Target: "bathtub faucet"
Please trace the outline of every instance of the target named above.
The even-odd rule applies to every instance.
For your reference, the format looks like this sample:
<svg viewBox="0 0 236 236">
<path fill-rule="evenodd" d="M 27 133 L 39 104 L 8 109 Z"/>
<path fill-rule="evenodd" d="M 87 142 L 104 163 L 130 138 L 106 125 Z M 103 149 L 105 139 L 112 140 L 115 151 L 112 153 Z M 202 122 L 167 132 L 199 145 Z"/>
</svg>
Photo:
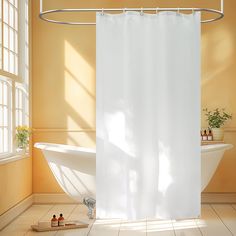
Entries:
<svg viewBox="0 0 236 236">
<path fill-rule="evenodd" d="M 87 206 L 88 210 L 87 216 L 88 214 L 89 219 L 93 219 L 93 215 L 95 206 L 96 204 L 96 200 L 90 197 L 84 197 L 83 200 L 83 204 Z"/>
</svg>

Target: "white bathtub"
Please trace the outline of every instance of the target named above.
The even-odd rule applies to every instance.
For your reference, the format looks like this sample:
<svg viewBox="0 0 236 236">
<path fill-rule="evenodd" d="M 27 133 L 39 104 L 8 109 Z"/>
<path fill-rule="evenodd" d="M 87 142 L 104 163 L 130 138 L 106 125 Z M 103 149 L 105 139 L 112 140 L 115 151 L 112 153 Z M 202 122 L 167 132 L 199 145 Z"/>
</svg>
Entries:
<svg viewBox="0 0 236 236">
<path fill-rule="evenodd" d="M 206 187 L 210 181 L 216 170 L 223 156 L 225 151 L 234 147 L 233 146 L 232 144 L 214 144 L 212 145 L 207 145 L 201 146 L 201 190 L 203 191 Z"/>
<path fill-rule="evenodd" d="M 64 191 L 71 197 L 77 201 L 82 201 L 84 197 L 90 197 L 95 198 L 96 192 L 95 184 L 96 162 L 96 151 L 93 149 L 84 148 L 73 146 L 57 144 L 47 143 L 36 143 L 34 146 L 37 148 L 41 149 L 47 161 L 49 166 L 55 177 L 57 181 Z M 229 144 L 217 144 L 213 145 L 206 145 L 201 147 L 201 167 L 202 171 L 201 178 L 201 187 L 202 191 L 205 189 L 216 170 L 219 163 L 222 158 L 225 151 L 233 147 L 233 145 Z"/>
</svg>

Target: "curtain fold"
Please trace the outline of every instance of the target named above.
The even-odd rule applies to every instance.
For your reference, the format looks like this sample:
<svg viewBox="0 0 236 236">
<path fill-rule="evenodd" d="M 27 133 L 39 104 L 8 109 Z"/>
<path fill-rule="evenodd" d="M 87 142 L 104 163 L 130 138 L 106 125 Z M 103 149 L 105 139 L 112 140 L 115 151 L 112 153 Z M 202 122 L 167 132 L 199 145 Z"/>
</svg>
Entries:
<svg viewBox="0 0 236 236">
<path fill-rule="evenodd" d="M 175 219 L 196 217 L 200 216 L 200 140 L 199 136 L 200 126 L 200 13 L 196 12 L 192 14 L 180 14 L 173 12 L 162 12 L 158 14 L 141 14 L 137 12 L 128 12 L 121 14 L 105 14 L 97 13 L 96 40 L 97 65 L 96 88 L 96 130 L 97 153 L 96 160 L 96 180 L 97 218 L 111 218 L 140 219 L 148 217 L 167 219 Z"/>
</svg>

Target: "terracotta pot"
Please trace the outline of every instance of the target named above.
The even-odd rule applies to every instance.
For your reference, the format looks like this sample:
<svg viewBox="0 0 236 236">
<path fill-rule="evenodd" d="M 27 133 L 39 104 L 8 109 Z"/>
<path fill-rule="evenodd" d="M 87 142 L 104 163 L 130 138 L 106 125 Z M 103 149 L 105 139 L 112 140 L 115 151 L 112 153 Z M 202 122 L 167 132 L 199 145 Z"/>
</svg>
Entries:
<svg viewBox="0 0 236 236">
<path fill-rule="evenodd" d="M 222 141 L 224 137 L 224 132 L 223 128 L 212 128 L 213 140 L 216 141 Z"/>
</svg>

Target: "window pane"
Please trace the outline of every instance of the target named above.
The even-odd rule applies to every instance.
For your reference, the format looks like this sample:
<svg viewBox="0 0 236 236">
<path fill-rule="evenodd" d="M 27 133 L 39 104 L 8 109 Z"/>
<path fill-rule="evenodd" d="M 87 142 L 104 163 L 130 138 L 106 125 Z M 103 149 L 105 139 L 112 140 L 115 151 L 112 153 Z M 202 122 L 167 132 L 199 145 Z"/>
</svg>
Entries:
<svg viewBox="0 0 236 236">
<path fill-rule="evenodd" d="M 16 86 L 16 96 L 15 94 L 16 102 L 15 100 L 16 106 L 16 114 L 17 116 L 16 125 L 25 125 L 29 126 L 29 109 L 28 94 L 27 90 L 24 88 L 27 86 L 22 86 L 22 85 L 17 83 Z"/>
<path fill-rule="evenodd" d="M 18 36 L 17 32 L 14 32 L 14 47 L 15 45 L 14 49 L 15 48 L 14 50 L 17 54 L 18 50 Z"/>
<path fill-rule="evenodd" d="M 4 82 L 0 81 L 0 104 L 3 104 L 3 83 Z"/>
<path fill-rule="evenodd" d="M 10 33 L 9 36 L 9 48 L 11 51 L 15 51 L 15 49 L 14 45 L 15 47 L 14 42 L 15 41 L 14 30 L 11 28 L 8 29 L 10 30 L 9 33 Z"/>
<path fill-rule="evenodd" d="M 2 24 L 0 24 L 0 35 L 2 36 Z M 0 43 L 2 47 L 2 38 L 1 36 L 0 38 Z M 0 18 L 0 20 L 1 20 L 1 19 Z"/>
<path fill-rule="evenodd" d="M 8 24 L 9 22 L 9 8 L 8 10 L 9 6 L 7 5 L 9 5 L 7 0 L 4 0 L 3 4 L 4 6 L 4 10 L 3 14 L 4 12 L 3 17 L 3 21 Z"/>
<path fill-rule="evenodd" d="M 15 19 L 14 27 L 17 31 L 18 29 L 18 13 L 16 9 L 14 9 L 14 21 Z"/>
<path fill-rule="evenodd" d="M 14 73 L 14 63 L 15 65 L 14 60 L 14 56 L 13 52 L 10 52 L 10 59 L 9 64 L 10 68 L 9 66 L 9 71 L 10 73 Z"/>
<path fill-rule="evenodd" d="M 16 127 L 19 126 L 19 118 L 18 120 L 19 114 L 17 109 L 15 114 L 16 118 L 15 116 Z"/>
<path fill-rule="evenodd" d="M 0 69 L 2 69 L 2 45 L 0 43 Z"/>
<path fill-rule="evenodd" d="M 19 108 L 18 99 L 19 101 L 18 96 L 19 96 L 18 93 L 18 89 L 16 87 L 15 94 L 15 99 L 16 99 L 15 103 L 15 107 L 18 108 Z"/>
<path fill-rule="evenodd" d="M 18 74 L 18 57 L 19 56 L 15 55 L 15 74 Z"/>
<path fill-rule="evenodd" d="M 23 108 L 22 103 L 22 92 L 23 91 L 19 90 L 19 108 L 22 109 Z"/>
<path fill-rule="evenodd" d="M 23 119 L 22 115 L 23 115 L 21 110 L 19 110 L 19 125 L 23 125 L 23 124 L 22 120 L 23 121 L 22 117 Z"/>
<path fill-rule="evenodd" d="M 13 29 L 14 25 L 14 10 L 12 5 L 10 3 L 9 6 L 9 24 Z"/>
<path fill-rule="evenodd" d="M 3 109 L 3 126 L 8 126 L 8 117 L 9 119 L 8 114 L 8 109 L 5 105 Z"/>
<path fill-rule="evenodd" d="M 0 154 L 3 153 L 3 128 L 0 128 Z"/>
<path fill-rule="evenodd" d="M 9 71 L 9 54 L 8 50 L 4 48 L 3 56 L 4 60 L 4 69 L 5 71 Z"/>
<path fill-rule="evenodd" d="M 28 116 L 29 114 L 29 98 L 27 94 L 25 96 L 25 102 L 24 100 L 25 104 L 25 111 Z"/>
<path fill-rule="evenodd" d="M 3 26 L 4 33 L 3 31 L 3 37 L 4 35 L 3 39 L 3 43 L 4 47 L 8 48 L 9 46 L 9 28 L 5 23 Z"/>
<path fill-rule="evenodd" d="M 6 83 L 3 83 L 3 105 L 8 105 L 9 101 L 8 100 L 8 88 Z"/>
<path fill-rule="evenodd" d="M 0 105 L 0 126 L 3 126 L 3 106 Z M 1 136 L 0 135 L 0 137 L 1 137 Z"/>
<path fill-rule="evenodd" d="M 25 122 L 25 124 L 29 125 L 29 115 L 26 115 Z"/>
<path fill-rule="evenodd" d="M 9 133 L 7 128 L 4 128 L 4 132 L 3 136 L 4 140 L 4 148 L 3 152 L 8 152 L 9 150 L 9 139 L 8 141 L 9 136 L 8 138 Z"/>
</svg>

